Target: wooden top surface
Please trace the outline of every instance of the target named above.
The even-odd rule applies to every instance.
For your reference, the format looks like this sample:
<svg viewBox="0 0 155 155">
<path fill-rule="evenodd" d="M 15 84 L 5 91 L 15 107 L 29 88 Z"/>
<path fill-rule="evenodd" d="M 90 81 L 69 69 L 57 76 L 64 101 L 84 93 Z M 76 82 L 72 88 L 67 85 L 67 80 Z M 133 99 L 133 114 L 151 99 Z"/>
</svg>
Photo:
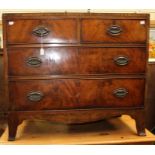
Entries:
<svg viewBox="0 0 155 155">
<path fill-rule="evenodd" d="M 124 115 L 124 116 L 116 118 L 113 118 L 103 121 L 96 122 L 83 125 L 74 125 L 68 126 L 63 124 L 47 122 L 48 121 L 24 121 L 18 128 L 17 136 L 16 141 L 12 142 L 7 141 L 8 133 L 8 129 L 6 129 L 4 133 L 0 139 L 0 144 L 127 144 L 151 142 L 155 142 L 155 135 L 154 135 L 147 130 L 146 131 L 147 136 L 142 137 L 138 136 L 137 137 L 134 120 L 132 119 L 128 116 Z"/>
<path fill-rule="evenodd" d="M 65 17 L 78 17 L 76 18 L 83 17 L 81 18 L 96 17 L 94 18 L 98 17 L 99 19 L 99 17 L 107 19 L 110 18 L 124 19 L 128 18 L 135 19 L 139 18 L 140 19 L 149 18 L 150 16 L 150 14 L 144 13 L 88 13 L 90 12 L 84 13 L 68 12 L 61 13 L 63 12 L 57 13 L 59 12 L 55 13 L 50 13 L 50 12 L 48 13 L 6 13 L 2 14 L 2 17 L 6 19 L 21 18 L 26 18 L 30 19 L 33 18 L 37 19 L 37 18 L 39 19 L 44 18 Z"/>
</svg>

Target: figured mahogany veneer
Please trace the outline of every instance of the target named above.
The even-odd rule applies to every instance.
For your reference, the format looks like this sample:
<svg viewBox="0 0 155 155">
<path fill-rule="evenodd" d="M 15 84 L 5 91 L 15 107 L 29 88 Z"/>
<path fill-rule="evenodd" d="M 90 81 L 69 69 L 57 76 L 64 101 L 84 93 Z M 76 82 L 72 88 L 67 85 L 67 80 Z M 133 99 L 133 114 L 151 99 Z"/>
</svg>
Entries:
<svg viewBox="0 0 155 155">
<path fill-rule="evenodd" d="M 8 97 L 8 112 L 9 140 L 15 140 L 16 133 L 18 125 L 25 119 L 44 119 L 71 124 L 90 122 L 110 117 L 127 114 L 134 118 L 136 122 L 137 133 L 141 136 L 145 136 L 145 85 L 146 81 L 145 77 L 147 71 L 146 64 L 148 56 L 148 40 L 149 18 L 149 14 L 108 14 L 86 13 L 35 13 L 29 14 L 3 14 L 4 53 L 5 63 L 6 94 Z"/>
<path fill-rule="evenodd" d="M 136 73 L 144 73 L 145 71 L 146 61 L 141 61 L 146 59 L 146 48 L 124 48 L 126 47 L 120 48 L 97 48 L 99 47 L 93 48 L 87 47 L 83 48 L 71 47 L 54 47 L 52 48 L 44 48 L 45 52 L 45 55 L 40 55 L 40 48 L 8 48 L 8 55 L 9 61 L 8 59 L 9 75 L 12 76 L 19 76 L 42 75 L 47 75 L 80 74 L 96 74 L 117 73 L 121 74 Z M 117 64 L 117 60 L 118 62 L 121 57 L 128 59 L 125 65 Z M 28 61 L 32 60 L 30 59 L 35 59 L 40 64 L 36 65 L 30 65 Z"/>
<path fill-rule="evenodd" d="M 77 41 L 77 21 L 74 19 L 62 19 L 44 20 L 30 20 L 26 19 L 28 20 L 12 20 L 14 21 L 9 20 L 7 23 L 7 40 L 9 44 L 13 44 L 24 43 L 28 44 L 29 43 L 42 43 L 40 42 L 47 43 L 76 43 Z M 32 31 L 42 26 L 47 29 L 49 34 L 42 37 L 42 39 L 33 33 L 31 32 L 34 32 Z"/>
<path fill-rule="evenodd" d="M 126 43 L 131 42 L 136 42 L 145 43 L 147 38 L 146 25 L 145 23 L 148 21 L 144 20 L 120 20 L 112 19 L 108 20 L 102 19 L 83 19 L 81 22 L 81 38 L 83 42 L 91 42 L 116 43 L 122 42 Z M 115 25 L 120 27 L 120 34 L 118 35 L 113 35 L 109 34 L 107 30 L 113 25 Z"/>
<path fill-rule="evenodd" d="M 144 79 L 118 79 L 98 80 L 82 79 L 84 80 L 72 79 L 60 79 L 58 80 L 50 80 L 30 81 L 10 82 L 10 97 L 12 104 L 11 106 L 13 110 L 41 110 L 62 109 L 81 108 L 104 107 L 113 107 L 111 108 L 118 107 L 116 108 L 123 107 L 138 107 L 144 105 L 144 97 L 140 95 L 144 92 Z M 39 92 L 43 95 L 39 101 L 32 101 L 28 98 L 28 94 L 32 92 Z M 127 94 L 123 97 L 119 97 L 115 96 L 114 92 L 121 87 L 127 90 Z"/>
</svg>

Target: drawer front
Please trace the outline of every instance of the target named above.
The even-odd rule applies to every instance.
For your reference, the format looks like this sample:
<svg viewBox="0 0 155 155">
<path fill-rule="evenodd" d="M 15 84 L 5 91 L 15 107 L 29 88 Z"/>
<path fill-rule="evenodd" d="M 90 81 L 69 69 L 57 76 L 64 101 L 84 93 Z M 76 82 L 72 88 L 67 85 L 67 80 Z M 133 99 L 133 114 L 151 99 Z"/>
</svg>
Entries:
<svg viewBox="0 0 155 155">
<path fill-rule="evenodd" d="M 146 20 L 112 20 L 94 19 L 83 19 L 81 22 L 81 38 L 82 42 L 94 42 L 103 43 L 101 42 L 108 43 L 126 43 L 131 42 L 140 43 L 144 43 L 146 42 L 147 34 L 147 27 Z"/>
<path fill-rule="evenodd" d="M 44 47 L 45 51 L 44 55 L 40 55 L 40 48 L 12 48 L 8 49 L 9 75 L 13 76 L 13 75 L 17 76 L 40 75 L 48 75 L 77 74 L 93 74 L 116 73 L 122 74 L 131 73 L 145 73 L 146 57 L 146 53 L 145 48 L 86 48 L 62 47 L 54 47 L 52 48 L 45 48 Z"/>
<path fill-rule="evenodd" d="M 138 107 L 143 106 L 144 96 L 144 79 L 116 79 L 100 80 L 80 79 L 82 80 L 74 79 L 60 79 L 58 80 L 51 80 L 43 81 L 45 80 L 30 81 L 32 80 L 24 81 L 10 82 L 10 95 L 11 105 L 13 110 L 39 110 L 62 109 L 83 108 L 106 107 L 104 108 L 117 107 L 115 108 L 124 107 Z"/>
<path fill-rule="evenodd" d="M 90 74 L 95 74 L 114 73 L 124 74 L 133 73 L 143 73 L 145 72 L 146 60 L 146 49 L 144 48 L 81 48 L 79 51 L 79 59 L 80 69 L 80 73 L 85 74 L 89 73 Z"/>
<path fill-rule="evenodd" d="M 9 75 L 16 75 L 20 76 L 20 75 L 24 76 L 33 75 L 48 75 L 52 74 L 54 75 L 65 74 L 76 73 L 78 69 L 77 57 L 78 49 L 74 48 L 70 48 L 69 47 L 65 48 L 44 48 L 45 52 L 44 55 L 40 55 L 40 48 L 19 48 L 9 49 L 8 54 L 8 59 Z"/>
<path fill-rule="evenodd" d="M 39 43 L 76 43 L 77 41 L 77 21 L 73 19 L 51 19 L 49 20 L 15 20 L 11 21 L 11 20 L 7 22 L 7 42 L 10 44 L 15 44 Z"/>
</svg>

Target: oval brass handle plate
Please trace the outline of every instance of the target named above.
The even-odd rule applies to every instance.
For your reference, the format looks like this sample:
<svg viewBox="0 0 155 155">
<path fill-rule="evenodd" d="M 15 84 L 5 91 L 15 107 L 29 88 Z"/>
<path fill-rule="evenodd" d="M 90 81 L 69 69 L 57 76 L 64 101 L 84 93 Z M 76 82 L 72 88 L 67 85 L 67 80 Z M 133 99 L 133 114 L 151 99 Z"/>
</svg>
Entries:
<svg viewBox="0 0 155 155">
<path fill-rule="evenodd" d="M 43 93 L 38 91 L 32 91 L 34 92 L 29 92 L 27 95 L 28 100 L 31 101 L 36 102 L 40 101 L 43 97 Z"/>
<path fill-rule="evenodd" d="M 26 61 L 27 65 L 31 67 L 39 67 L 41 65 L 42 61 L 40 58 L 36 57 L 29 57 Z"/>
<path fill-rule="evenodd" d="M 123 66 L 128 65 L 129 61 L 129 58 L 125 56 L 119 56 L 115 58 L 114 59 L 115 64 L 119 66 Z"/>
<path fill-rule="evenodd" d="M 118 25 L 111 25 L 107 30 L 108 34 L 112 36 L 117 36 L 121 34 L 122 30 L 120 26 Z"/>
<path fill-rule="evenodd" d="M 32 34 L 33 34 L 38 37 L 42 37 L 47 36 L 50 32 L 51 31 L 47 28 L 43 26 L 39 26 L 35 28 L 32 32 Z"/>
<path fill-rule="evenodd" d="M 113 95 L 118 98 L 122 98 L 126 97 L 128 93 L 127 89 L 123 88 L 119 88 L 113 91 Z"/>
</svg>

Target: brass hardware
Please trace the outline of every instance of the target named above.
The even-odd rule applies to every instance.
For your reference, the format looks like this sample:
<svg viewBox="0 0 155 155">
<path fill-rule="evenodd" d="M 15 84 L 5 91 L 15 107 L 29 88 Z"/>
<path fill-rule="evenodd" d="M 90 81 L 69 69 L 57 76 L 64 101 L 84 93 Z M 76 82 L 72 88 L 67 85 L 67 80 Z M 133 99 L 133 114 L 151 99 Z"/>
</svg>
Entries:
<svg viewBox="0 0 155 155">
<path fill-rule="evenodd" d="M 29 65 L 27 66 L 34 67 L 39 67 L 40 66 L 42 62 L 40 58 L 36 57 L 32 57 L 28 58 L 28 59 L 26 63 Z"/>
<path fill-rule="evenodd" d="M 120 65 L 118 66 L 123 66 L 128 65 L 129 61 L 128 57 L 124 56 L 119 56 L 115 58 L 114 59 L 115 64 Z"/>
<path fill-rule="evenodd" d="M 27 95 L 28 100 L 35 102 L 36 102 L 40 101 L 43 97 L 43 93 L 37 91 L 35 92 L 34 90 L 33 92 L 29 92 Z"/>
<path fill-rule="evenodd" d="M 108 34 L 112 36 L 116 36 L 121 34 L 122 30 L 120 26 L 118 25 L 111 25 L 107 30 Z"/>
<path fill-rule="evenodd" d="M 50 33 L 49 29 L 43 26 L 39 26 L 35 28 L 32 32 L 33 34 L 39 37 L 43 37 L 48 35 Z"/>
<path fill-rule="evenodd" d="M 125 96 L 129 93 L 128 92 L 125 88 L 119 88 L 113 91 L 114 96 L 118 98 L 122 98 L 127 97 Z"/>
</svg>

